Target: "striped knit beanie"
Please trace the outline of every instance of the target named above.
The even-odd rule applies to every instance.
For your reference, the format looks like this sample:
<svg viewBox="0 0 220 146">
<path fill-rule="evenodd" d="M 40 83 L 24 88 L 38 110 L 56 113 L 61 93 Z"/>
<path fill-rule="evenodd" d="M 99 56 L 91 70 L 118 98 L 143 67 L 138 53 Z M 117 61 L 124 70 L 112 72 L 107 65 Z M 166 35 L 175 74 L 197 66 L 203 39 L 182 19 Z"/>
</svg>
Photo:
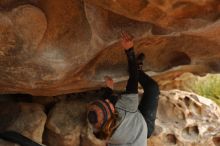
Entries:
<svg viewBox="0 0 220 146">
<path fill-rule="evenodd" d="M 104 128 L 104 127 L 109 119 L 111 118 L 114 112 L 114 106 L 107 100 L 97 100 L 93 102 L 92 102 L 89 107 L 87 117 L 88 117 L 88 121 L 97 128 L 100 129 Z"/>
</svg>

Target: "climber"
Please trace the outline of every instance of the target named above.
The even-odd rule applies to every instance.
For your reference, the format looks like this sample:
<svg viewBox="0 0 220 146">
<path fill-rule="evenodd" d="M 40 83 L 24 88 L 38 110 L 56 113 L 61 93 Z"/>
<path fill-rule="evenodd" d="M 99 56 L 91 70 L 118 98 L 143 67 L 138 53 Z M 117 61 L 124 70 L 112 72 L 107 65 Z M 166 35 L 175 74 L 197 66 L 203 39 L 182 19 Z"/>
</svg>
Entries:
<svg viewBox="0 0 220 146">
<path fill-rule="evenodd" d="M 88 109 L 87 116 L 88 122 L 92 129 L 95 136 L 101 139 L 106 140 L 108 146 L 115 146 L 113 145 L 122 146 L 147 146 L 147 138 L 149 138 L 154 130 L 155 124 L 156 114 L 158 102 L 159 90 L 158 84 L 151 78 L 142 70 L 143 61 L 145 56 L 142 52 L 136 59 L 133 47 L 133 37 L 124 31 L 121 35 L 121 44 L 125 51 L 127 57 L 128 65 L 129 79 L 128 79 L 125 93 L 120 95 L 115 95 L 113 92 L 113 88 L 114 84 L 112 79 L 109 77 L 105 77 L 105 81 L 107 86 L 105 89 L 105 92 L 102 98 L 93 102 L 89 104 Z M 141 100 L 139 104 L 138 91 L 138 81 L 143 88 L 144 92 Z"/>
</svg>

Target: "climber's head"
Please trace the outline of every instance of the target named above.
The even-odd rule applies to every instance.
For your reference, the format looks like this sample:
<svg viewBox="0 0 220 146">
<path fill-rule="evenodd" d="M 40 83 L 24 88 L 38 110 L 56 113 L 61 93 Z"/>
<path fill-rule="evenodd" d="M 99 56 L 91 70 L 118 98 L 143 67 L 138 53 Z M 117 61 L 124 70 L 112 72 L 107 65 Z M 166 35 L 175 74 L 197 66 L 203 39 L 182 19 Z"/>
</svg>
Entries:
<svg viewBox="0 0 220 146">
<path fill-rule="evenodd" d="M 94 128 L 98 130 L 103 129 L 111 118 L 113 117 L 115 113 L 115 109 L 112 103 L 108 100 L 97 100 L 93 102 L 89 105 L 87 116 L 88 120 L 88 121 L 93 127 Z"/>
</svg>

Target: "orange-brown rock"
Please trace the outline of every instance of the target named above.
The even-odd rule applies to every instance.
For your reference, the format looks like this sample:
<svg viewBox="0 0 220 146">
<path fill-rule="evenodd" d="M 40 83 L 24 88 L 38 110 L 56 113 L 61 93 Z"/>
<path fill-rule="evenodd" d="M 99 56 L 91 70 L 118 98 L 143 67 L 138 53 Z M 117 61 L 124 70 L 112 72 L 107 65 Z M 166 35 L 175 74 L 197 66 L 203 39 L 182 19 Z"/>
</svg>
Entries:
<svg viewBox="0 0 220 146">
<path fill-rule="evenodd" d="M 30 103 L 7 103 L 1 102 L 0 105 L 0 131 L 15 131 L 39 143 L 42 143 L 42 139 L 44 130 L 44 128 L 46 121 L 46 114 L 44 113 L 43 108 L 41 105 Z M 7 141 L 2 141 L 4 140 L 0 139 L 0 146 L 17 146 L 17 144 L 14 144 Z"/>
<path fill-rule="evenodd" d="M 135 47 L 138 52 L 144 52 L 146 55 L 144 70 L 161 73 L 175 66 L 186 65 L 204 66 L 210 72 L 215 72 L 220 70 L 219 63 L 220 56 L 219 52 L 220 46 L 220 22 L 219 18 L 220 10 L 220 4 L 219 0 L 205 0 L 201 1 L 191 0 L 186 1 L 184 0 L 177 1 L 173 0 L 164 1 L 156 0 L 138 0 L 129 2 L 124 0 L 105 0 L 101 1 L 95 0 L 66 0 L 62 1 L 58 0 L 4 0 L 0 2 L 0 93 L 16 92 L 29 93 L 35 95 L 55 95 L 86 90 L 99 87 L 103 85 L 103 75 L 110 75 L 114 77 L 116 81 L 124 80 L 126 76 L 126 58 L 121 47 L 118 42 L 118 36 L 122 29 L 132 33 L 135 37 Z M 204 69 L 197 72 L 203 73 Z"/>
</svg>

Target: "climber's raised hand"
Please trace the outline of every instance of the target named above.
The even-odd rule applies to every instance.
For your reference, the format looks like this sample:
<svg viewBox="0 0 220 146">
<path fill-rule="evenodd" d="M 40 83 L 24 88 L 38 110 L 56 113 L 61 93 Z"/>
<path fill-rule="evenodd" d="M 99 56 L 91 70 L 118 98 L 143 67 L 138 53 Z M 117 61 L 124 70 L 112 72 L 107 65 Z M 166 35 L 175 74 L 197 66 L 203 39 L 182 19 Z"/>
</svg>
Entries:
<svg viewBox="0 0 220 146">
<path fill-rule="evenodd" d="M 132 34 L 131 36 L 128 32 L 123 31 L 122 33 L 121 31 L 121 43 L 122 47 L 126 50 L 133 47 L 134 45 L 133 38 Z"/>
</svg>

